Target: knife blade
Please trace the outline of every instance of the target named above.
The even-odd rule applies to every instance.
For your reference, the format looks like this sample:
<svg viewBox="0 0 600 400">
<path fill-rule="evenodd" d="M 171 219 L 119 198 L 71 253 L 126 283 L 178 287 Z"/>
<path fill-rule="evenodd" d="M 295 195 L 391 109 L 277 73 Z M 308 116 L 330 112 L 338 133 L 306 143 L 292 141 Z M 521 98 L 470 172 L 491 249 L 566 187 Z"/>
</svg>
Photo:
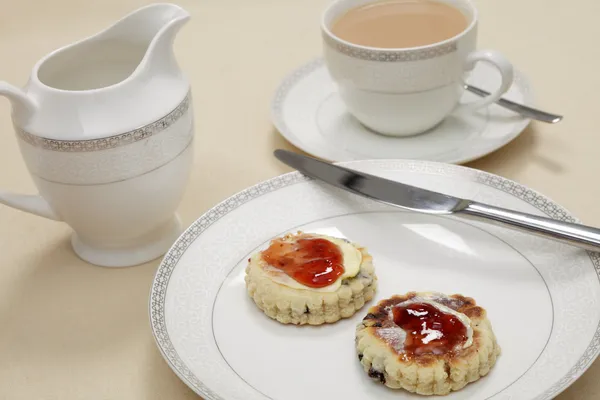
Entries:
<svg viewBox="0 0 600 400">
<path fill-rule="evenodd" d="M 591 251 L 600 251 L 600 229 L 583 225 L 561 221 L 477 202 L 472 200 L 460 198 L 410 185 L 354 170 L 286 150 L 279 149 L 274 152 L 275 157 L 285 164 L 308 176 L 361 196 L 407 210 L 436 215 L 453 215 L 488 222 L 551 239 Z"/>
</svg>

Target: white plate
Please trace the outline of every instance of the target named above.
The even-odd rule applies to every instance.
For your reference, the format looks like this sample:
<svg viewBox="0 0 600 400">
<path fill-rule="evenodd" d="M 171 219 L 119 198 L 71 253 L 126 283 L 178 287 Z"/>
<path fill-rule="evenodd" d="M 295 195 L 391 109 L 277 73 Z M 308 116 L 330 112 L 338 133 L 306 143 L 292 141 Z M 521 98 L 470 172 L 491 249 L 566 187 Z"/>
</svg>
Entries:
<svg viewBox="0 0 600 400">
<path fill-rule="evenodd" d="M 244 269 L 249 255 L 265 246 L 271 238 L 298 229 L 343 235 L 367 247 L 373 256 L 380 284 L 375 301 L 396 293 L 431 290 L 468 295 L 486 308 L 503 353 L 489 375 L 446 398 L 510 400 L 550 399 L 576 380 L 597 356 L 600 344 L 600 257 L 562 244 L 485 224 L 405 212 L 342 191 L 307 178 L 298 173 L 285 174 L 247 189 L 212 208 L 185 231 L 166 255 L 157 272 L 150 296 L 150 314 L 153 333 L 163 356 L 181 379 L 206 400 L 372 400 L 394 400 L 419 398 L 404 391 L 393 391 L 371 381 L 359 366 L 354 347 L 354 328 L 367 312 L 367 306 L 350 319 L 319 327 L 284 326 L 262 314 L 247 295 L 244 282 Z M 568 221 L 575 220 L 561 206 L 519 184 L 486 173 L 458 166 L 419 161 L 373 160 L 345 164 L 362 171 L 485 202 Z"/>
<path fill-rule="evenodd" d="M 492 105 L 467 116 L 452 115 L 428 132 L 412 137 L 396 138 L 380 135 L 366 128 L 346 111 L 322 59 L 317 59 L 292 72 L 281 84 L 272 102 L 272 121 L 281 135 L 298 148 L 314 156 L 331 161 L 350 161 L 364 159 L 417 159 L 460 164 L 482 157 L 504 146 L 520 134 L 530 121 L 497 105 Z M 499 86 L 500 77 L 494 67 L 479 62 L 467 82 L 489 91 Z M 515 82 L 504 98 L 528 105 L 533 105 L 532 91 L 524 75 L 515 70 Z M 461 101 L 470 102 L 478 97 L 467 92 Z"/>
</svg>

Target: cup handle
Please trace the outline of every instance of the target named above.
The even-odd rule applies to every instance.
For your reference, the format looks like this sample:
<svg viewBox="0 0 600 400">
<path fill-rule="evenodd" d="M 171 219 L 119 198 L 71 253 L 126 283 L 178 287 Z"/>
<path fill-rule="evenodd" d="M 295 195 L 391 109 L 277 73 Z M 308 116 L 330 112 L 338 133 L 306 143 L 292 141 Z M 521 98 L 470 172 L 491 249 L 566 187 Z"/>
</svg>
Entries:
<svg viewBox="0 0 600 400">
<path fill-rule="evenodd" d="M 498 89 L 489 95 L 473 102 L 467 103 L 460 103 L 460 111 L 472 111 L 490 105 L 499 99 L 502 95 L 508 91 L 512 84 L 514 79 L 514 73 L 512 65 L 505 56 L 494 50 L 480 50 L 470 53 L 467 57 L 464 67 L 465 70 L 469 70 L 473 69 L 477 62 L 482 61 L 492 64 L 501 73 L 501 83 Z"/>
<path fill-rule="evenodd" d="M 61 219 L 52 209 L 47 201 L 39 195 L 27 195 L 12 193 L 4 190 L 0 190 L 0 203 L 29 213 L 50 219 L 60 221 Z M 24 91 L 16 87 L 5 82 L 0 82 L 0 95 L 9 99 L 12 105 L 13 110 L 13 114 L 19 114 L 24 117 L 34 112 L 37 107 L 34 101 L 30 99 Z"/>
</svg>

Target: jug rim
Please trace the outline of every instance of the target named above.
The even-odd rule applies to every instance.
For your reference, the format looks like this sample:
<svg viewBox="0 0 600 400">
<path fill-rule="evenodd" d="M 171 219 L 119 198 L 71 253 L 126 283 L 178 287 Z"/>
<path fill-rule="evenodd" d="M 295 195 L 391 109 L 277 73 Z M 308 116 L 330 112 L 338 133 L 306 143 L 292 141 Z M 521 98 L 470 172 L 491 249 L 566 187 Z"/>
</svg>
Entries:
<svg viewBox="0 0 600 400">
<path fill-rule="evenodd" d="M 154 3 L 149 5 L 141 7 L 128 13 L 107 27 L 93 34 L 55 49 L 44 56 L 37 61 L 34 66 L 31 73 L 30 80 L 37 87 L 49 92 L 74 95 L 81 95 L 96 94 L 100 92 L 106 92 L 121 89 L 139 77 L 149 57 L 157 38 L 172 25 L 178 22 L 190 20 L 191 16 L 187 11 L 177 4 L 169 3 Z M 106 34 L 115 26 L 125 20 L 147 9 L 164 7 L 177 8 L 181 15 L 174 18 L 163 25 L 155 34 L 153 38 L 149 41 L 143 57 L 133 71 L 124 79 L 118 82 L 98 88 L 75 90 L 58 88 L 47 84 L 40 79 L 39 74 L 40 68 L 51 59 L 67 50 L 86 42 L 91 42 L 101 40 L 101 36 Z"/>
</svg>

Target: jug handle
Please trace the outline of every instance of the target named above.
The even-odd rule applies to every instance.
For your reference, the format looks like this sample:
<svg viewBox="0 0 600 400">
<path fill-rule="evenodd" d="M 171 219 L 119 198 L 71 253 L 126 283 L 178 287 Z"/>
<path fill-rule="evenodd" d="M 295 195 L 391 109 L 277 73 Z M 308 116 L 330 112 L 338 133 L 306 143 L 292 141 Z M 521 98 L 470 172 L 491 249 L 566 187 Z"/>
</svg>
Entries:
<svg viewBox="0 0 600 400">
<path fill-rule="evenodd" d="M 53 211 L 49 203 L 39 195 L 27 195 L 14 193 L 0 189 L 0 204 L 4 204 L 10 207 L 53 220 L 61 221 L 60 217 Z M 5 82 L 0 81 L 0 95 L 8 98 L 11 103 L 13 110 L 13 114 L 25 118 L 27 118 L 33 114 L 37 107 L 35 101 L 28 96 L 24 91 L 16 87 Z"/>
</svg>

